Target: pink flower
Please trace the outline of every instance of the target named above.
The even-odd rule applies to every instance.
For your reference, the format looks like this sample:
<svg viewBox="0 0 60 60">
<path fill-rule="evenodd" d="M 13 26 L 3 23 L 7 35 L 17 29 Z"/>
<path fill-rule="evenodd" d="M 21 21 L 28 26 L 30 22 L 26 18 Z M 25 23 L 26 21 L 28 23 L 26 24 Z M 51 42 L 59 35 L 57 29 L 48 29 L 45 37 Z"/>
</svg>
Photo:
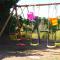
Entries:
<svg viewBox="0 0 60 60">
<path fill-rule="evenodd" d="M 27 19 L 30 21 L 34 21 L 34 19 L 35 17 L 33 12 L 29 12 L 27 15 Z"/>
</svg>

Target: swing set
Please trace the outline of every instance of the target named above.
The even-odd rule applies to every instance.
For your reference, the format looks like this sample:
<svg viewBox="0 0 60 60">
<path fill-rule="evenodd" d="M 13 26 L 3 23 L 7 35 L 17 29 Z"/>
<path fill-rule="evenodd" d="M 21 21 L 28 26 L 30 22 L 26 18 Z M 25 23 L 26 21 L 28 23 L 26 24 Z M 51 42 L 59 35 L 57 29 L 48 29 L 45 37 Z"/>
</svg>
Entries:
<svg viewBox="0 0 60 60">
<path fill-rule="evenodd" d="M 2 35 L 11 17 L 14 10 L 15 10 L 16 14 L 17 23 L 18 27 L 20 25 L 18 17 L 17 8 L 17 7 L 21 9 L 21 13 L 23 16 L 24 18 L 24 11 L 23 13 L 24 9 L 22 9 L 22 7 L 27 8 L 27 12 L 28 11 L 26 15 L 27 15 L 27 18 L 30 22 L 31 20 L 31 24 L 33 22 L 35 17 L 34 13 L 35 12 L 29 11 L 28 7 L 32 7 L 31 6 L 33 7 L 33 11 L 34 11 L 34 7 L 36 6 L 40 8 L 40 6 L 48 6 L 48 30 L 46 31 L 46 30 L 44 31 L 43 32 L 47 31 L 46 32 L 48 33 L 47 36 L 47 47 L 55 47 L 55 45 L 51 46 L 53 45 L 49 45 L 49 33 L 50 32 L 49 27 L 49 22 L 53 25 L 51 26 L 55 26 L 58 25 L 58 21 L 57 23 L 58 19 L 56 14 L 57 14 L 57 7 L 56 9 L 57 5 L 60 5 L 60 3 L 49 3 L 47 4 L 37 4 L 25 5 L 17 5 L 14 7 L 13 8 L 12 13 L 11 11 L 10 15 L 7 20 L 5 24 L 0 33 L 0 37 Z M 52 13 L 52 17 L 49 17 L 49 12 L 50 6 L 51 6 L 54 5 L 55 10 L 55 14 L 56 16 L 54 18 L 53 15 L 53 11 Z M 38 40 L 39 44 L 41 44 L 40 38 L 40 34 L 41 30 L 39 33 L 39 27 L 38 30 L 38 38 L 39 42 Z M 56 32 L 55 35 L 55 42 L 53 43 L 56 43 Z M 39 10 L 38 13 L 40 10 L 39 8 Z M 57 28 L 56 30 L 58 30 Z"/>
<path fill-rule="evenodd" d="M 27 8 L 28 13 L 27 16 L 29 17 L 27 17 L 29 21 L 33 22 L 35 17 L 34 14 L 34 12 L 29 11 L 28 7 L 31 7 L 32 5 L 33 9 L 36 7 L 34 6 L 38 6 L 39 10 L 38 13 L 40 10 L 40 6 L 48 6 L 48 30 L 43 30 L 43 32 L 47 32 L 48 33 L 47 38 L 47 47 L 51 47 L 49 48 L 55 47 L 56 37 L 56 31 L 55 34 L 55 40 L 53 44 L 51 42 L 50 44 L 49 37 L 49 32 L 52 32 L 53 34 L 53 30 L 50 31 L 49 28 L 49 22 L 50 22 L 52 26 L 57 26 L 58 24 L 57 11 L 57 5 L 59 5 L 60 3 L 51 3 L 47 4 L 38 4 L 26 5 L 17 5 L 18 8 L 19 6 L 22 10 L 22 7 Z M 52 17 L 49 16 L 50 12 L 49 14 L 50 10 L 49 12 L 50 8 L 50 5 L 51 7 L 53 4 L 54 8 L 52 13 Z M 39 33 L 39 31 L 37 32 L 38 34 L 39 44 L 41 44 L 40 37 L 40 35 L 41 29 Z M 53 17 L 53 14 L 55 8 L 55 17 Z M 36 10 L 32 10 L 34 11 Z M 22 12 L 23 14 L 23 11 Z M 23 15 L 24 17 L 24 14 Z M 57 29 L 56 28 L 56 30 L 57 30 Z M 52 36 L 53 38 L 53 35 Z"/>
</svg>

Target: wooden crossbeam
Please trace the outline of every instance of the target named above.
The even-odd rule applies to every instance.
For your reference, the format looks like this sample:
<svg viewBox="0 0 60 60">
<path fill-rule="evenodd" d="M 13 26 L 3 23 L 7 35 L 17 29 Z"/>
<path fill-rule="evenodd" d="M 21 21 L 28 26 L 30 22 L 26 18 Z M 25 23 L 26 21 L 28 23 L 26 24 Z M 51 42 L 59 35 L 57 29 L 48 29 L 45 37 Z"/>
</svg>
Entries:
<svg viewBox="0 0 60 60">
<path fill-rule="evenodd" d="M 46 3 L 44 4 L 32 4 L 28 5 L 30 4 L 20 5 L 16 5 L 16 7 L 23 7 L 34 6 L 43 6 L 54 5 L 60 5 L 60 3 Z"/>
</svg>

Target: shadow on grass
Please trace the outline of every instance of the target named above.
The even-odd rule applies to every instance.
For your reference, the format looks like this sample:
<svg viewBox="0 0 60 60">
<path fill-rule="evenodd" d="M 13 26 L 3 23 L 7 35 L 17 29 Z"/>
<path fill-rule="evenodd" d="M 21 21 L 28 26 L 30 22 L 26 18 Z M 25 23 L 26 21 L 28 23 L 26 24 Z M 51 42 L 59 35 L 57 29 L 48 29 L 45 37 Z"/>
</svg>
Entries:
<svg viewBox="0 0 60 60">
<path fill-rule="evenodd" d="M 35 55 L 33 56 L 37 55 L 35 56 L 44 56 L 41 54 L 32 54 L 32 50 L 38 50 L 43 49 L 39 46 L 28 46 L 21 48 L 23 47 L 11 46 L 12 45 L 9 46 L 5 45 L 7 46 L 3 45 L 1 46 L 0 47 L 0 60 L 4 59 L 5 58 L 14 57 L 12 56 L 18 57 L 22 57 L 31 56 Z M 45 49 L 45 48 L 44 47 L 44 49 Z M 35 53 L 35 52 L 34 51 L 34 53 Z"/>
<path fill-rule="evenodd" d="M 18 52 L 11 52 L 7 51 L 9 52 L 1 52 L 0 55 L 1 53 L 0 60 L 1 60 L 5 58 L 16 57 L 21 57 L 32 56 L 44 56 L 41 54 L 29 54 Z"/>
<path fill-rule="evenodd" d="M 40 54 L 36 54 L 36 52 L 34 52 L 34 50 L 40 50 L 44 52 L 50 52 L 45 50 L 47 49 L 46 45 L 45 45 L 42 43 L 41 45 L 31 46 L 22 47 L 14 45 L 15 44 L 11 45 L 0 45 L 0 60 L 5 59 L 3 58 L 9 57 L 7 58 L 15 56 L 16 57 L 20 57 L 33 56 L 33 55 L 36 56 L 34 55 L 39 56 L 45 56 L 39 53 Z M 56 51 L 56 56 L 58 54 Z M 57 48 L 58 47 L 54 48 L 57 49 Z M 33 52 L 35 53 L 33 54 L 32 55 Z M 45 44 L 46 44 L 46 43 L 45 42 Z"/>
</svg>

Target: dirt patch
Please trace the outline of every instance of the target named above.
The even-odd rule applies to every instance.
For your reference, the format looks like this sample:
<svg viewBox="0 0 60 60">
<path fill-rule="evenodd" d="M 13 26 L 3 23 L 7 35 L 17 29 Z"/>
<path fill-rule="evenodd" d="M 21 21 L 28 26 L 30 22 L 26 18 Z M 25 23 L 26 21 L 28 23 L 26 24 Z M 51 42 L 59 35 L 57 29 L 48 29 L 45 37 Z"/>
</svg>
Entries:
<svg viewBox="0 0 60 60">
<path fill-rule="evenodd" d="M 0 57 L 1 59 L 0 60 L 60 60 L 60 48 L 58 49 L 52 49 L 40 50 L 29 50 L 22 52 L 18 51 L 20 52 L 2 52 L 0 53 Z"/>
</svg>

